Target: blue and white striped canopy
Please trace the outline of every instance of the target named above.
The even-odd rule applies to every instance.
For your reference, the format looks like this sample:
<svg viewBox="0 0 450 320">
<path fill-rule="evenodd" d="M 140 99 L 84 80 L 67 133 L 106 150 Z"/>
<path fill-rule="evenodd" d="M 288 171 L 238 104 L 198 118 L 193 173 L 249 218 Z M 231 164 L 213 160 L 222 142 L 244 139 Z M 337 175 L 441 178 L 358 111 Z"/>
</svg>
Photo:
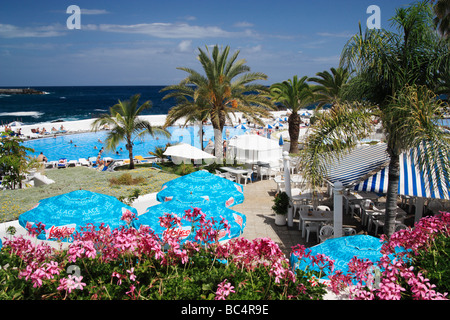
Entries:
<svg viewBox="0 0 450 320">
<path fill-rule="evenodd" d="M 369 176 L 380 169 L 381 166 L 386 166 L 390 159 L 388 154 L 386 151 L 386 144 L 380 143 L 375 145 L 367 145 L 361 146 L 351 151 L 350 153 L 345 155 L 341 158 L 333 161 L 325 167 L 327 167 L 325 179 L 332 184 L 334 184 L 339 181 L 343 184 L 344 187 L 349 187 Z"/>
<path fill-rule="evenodd" d="M 419 169 L 416 165 L 418 155 L 421 151 L 422 146 L 411 150 L 400 155 L 400 159 L 399 163 L 400 167 L 400 176 L 398 188 L 398 194 L 418 197 L 450 200 L 449 193 L 450 185 L 450 181 L 442 175 L 438 177 L 434 171 L 429 168 L 426 170 Z M 387 193 L 388 181 L 389 167 L 385 167 L 377 173 L 357 184 L 354 189 L 358 191 L 369 191 L 381 193 Z M 437 162 L 435 165 L 439 165 Z"/>
</svg>

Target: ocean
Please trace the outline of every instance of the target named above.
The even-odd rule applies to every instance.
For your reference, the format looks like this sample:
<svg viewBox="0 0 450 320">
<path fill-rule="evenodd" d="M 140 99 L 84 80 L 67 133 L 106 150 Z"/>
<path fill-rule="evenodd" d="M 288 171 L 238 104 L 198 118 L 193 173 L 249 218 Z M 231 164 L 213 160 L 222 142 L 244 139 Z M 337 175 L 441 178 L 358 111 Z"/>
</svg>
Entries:
<svg viewBox="0 0 450 320">
<path fill-rule="evenodd" d="M 165 86 L 60 86 L 58 87 L 31 87 L 34 89 L 47 92 L 43 95 L 14 95 L 0 94 L 0 125 L 18 121 L 24 124 L 35 124 L 45 122 L 60 121 L 71 121 L 95 118 L 103 113 L 107 113 L 110 107 L 117 103 L 119 99 L 123 101 L 128 99 L 135 94 L 141 94 L 140 103 L 141 104 L 150 99 L 153 107 L 141 114 L 148 115 L 167 114 L 170 108 L 175 105 L 175 99 L 161 100 L 168 92 L 159 92 Z"/>
</svg>

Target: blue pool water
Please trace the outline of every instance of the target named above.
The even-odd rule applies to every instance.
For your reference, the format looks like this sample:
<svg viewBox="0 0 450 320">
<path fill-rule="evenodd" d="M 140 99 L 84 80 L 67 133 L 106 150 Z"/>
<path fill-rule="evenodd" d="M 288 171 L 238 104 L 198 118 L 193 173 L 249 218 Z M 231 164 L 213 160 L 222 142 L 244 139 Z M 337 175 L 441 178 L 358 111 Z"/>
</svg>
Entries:
<svg viewBox="0 0 450 320">
<path fill-rule="evenodd" d="M 48 161 L 57 161 L 62 158 L 69 160 L 77 160 L 81 158 L 97 157 L 100 149 L 106 145 L 104 143 L 107 137 L 107 131 L 100 131 L 60 136 L 24 141 L 24 146 L 34 149 L 34 152 L 30 152 L 29 155 L 36 157 L 42 152 L 47 157 Z M 163 147 L 168 143 L 174 144 L 180 142 L 188 143 L 200 148 L 199 133 L 199 127 L 195 126 L 185 128 L 173 127 L 166 128 L 171 134 L 170 138 L 160 135 L 153 137 L 149 135 L 145 136 L 143 141 L 135 140 L 133 147 L 133 156 L 139 155 L 144 157 L 148 157 L 150 151 L 154 151 L 156 147 Z M 125 146 L 126 142 L 122 141 L 117 147 L 115 151 L 106 150 L 106 146 L 101 157 L 110 157 L 114 159 L 128 159 L 129 156 Z M 203 126 L 204 133 L 203 146 L 205 147 L 210 139 L 214 142 L 214 132 L 212 126 Z M 246 129 L 236 129 L 232 127 L 226 127 L 223 134 L 223 138 L 226 139 L 226 129 L 229 129 L 229 137 L 244 134 Z M 119 150 L 119 156 L 115 153 Z"/>
</svg>

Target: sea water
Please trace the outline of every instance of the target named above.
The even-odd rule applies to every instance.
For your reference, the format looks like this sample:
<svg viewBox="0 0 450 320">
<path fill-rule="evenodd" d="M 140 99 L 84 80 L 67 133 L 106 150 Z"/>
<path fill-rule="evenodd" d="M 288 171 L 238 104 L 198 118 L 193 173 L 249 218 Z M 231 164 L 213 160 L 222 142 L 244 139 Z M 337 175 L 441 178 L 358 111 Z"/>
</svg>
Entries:
<svg viewBox="0 0 450 320">
<path fill-rule="evenodd" d="M 165 86 L 88 86 L 62 87 L 34 87 L 32 88 L 46 93 L 39 95 L 22 95 L 4 94 L 0 95 L 0 124 L 6 124 L 16 121 L 22 122 L 24 124 L 35 124 L 44 122 L 63 121 L 71 121 L 96 118 L 100 115 L 108 112 L 110 107 L 118 103 L 119 100 L 123 101 L 128 99 L 135 94 L 141 94 L 139 104 L 143 104 L 145 101 L 150 100 L 152 104 L 151 108 L 143 112 L 142 115 L 148 115 L 167 114 L 170 108 L 177 103 L 173 98 L 165 100 L 162 99 L 168 92 L 160 92 Z"/>
</svg>

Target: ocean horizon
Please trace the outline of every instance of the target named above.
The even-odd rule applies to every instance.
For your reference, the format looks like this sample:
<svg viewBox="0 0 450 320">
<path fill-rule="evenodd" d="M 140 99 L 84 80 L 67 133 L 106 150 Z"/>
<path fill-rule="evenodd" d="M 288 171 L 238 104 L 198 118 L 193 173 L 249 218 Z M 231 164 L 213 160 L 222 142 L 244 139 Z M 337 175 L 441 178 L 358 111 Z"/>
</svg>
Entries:
<svg viewBox="0 0 450 320">
<path fill-rule="evenodd" d="M 162 100 L 167 93 L 159 91 L 167 86 L 141 86 L 45 86 L 23 87 L 9 87 L 12 88 L 29 88 L 45 92 L 45 94 L 39 95 L 13 94 L 0 94 L 0 125 L 4 125 L 15 121 L 21 122 L 25 125 L 29 125 L 43 123 L 65 121 L 75 121 L 96 118 L 103 113 L 107 113 L 110 107 L 116 104 L 120 100 L 126 100 L 135 94 L 140 94 L 141 96 L 139 103 L 142 104 L 149 99 L 152 104 L 151 108 L 143 112 L 142 115 L 156 115 L 167 114 L 176 102 L 174 98 Z"/>
</svg>

